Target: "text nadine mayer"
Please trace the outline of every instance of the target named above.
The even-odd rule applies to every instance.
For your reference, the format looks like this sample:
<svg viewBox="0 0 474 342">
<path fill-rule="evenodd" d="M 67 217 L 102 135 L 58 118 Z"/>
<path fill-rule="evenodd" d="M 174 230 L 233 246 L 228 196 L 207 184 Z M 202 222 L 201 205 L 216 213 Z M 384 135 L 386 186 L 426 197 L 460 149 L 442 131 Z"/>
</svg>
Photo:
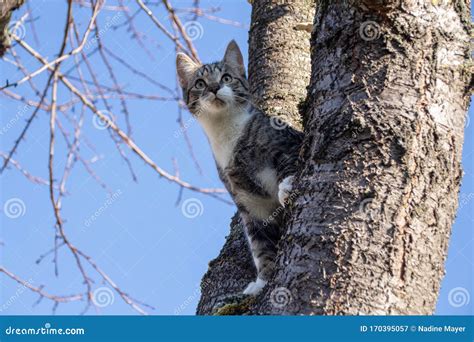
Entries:
<svg viewBox="0 0 474 342">
<path fill-rule="evenodd" d="M 432 326 L 434 325 L 427 326 L 419 325 L 417 331 L 420 332 L 443 332 L 458 333 L 462 333 L 466 331 L 466 327 L 464 326 L 453 326 L 449 325 L 441 326 Z"/>
</svg>

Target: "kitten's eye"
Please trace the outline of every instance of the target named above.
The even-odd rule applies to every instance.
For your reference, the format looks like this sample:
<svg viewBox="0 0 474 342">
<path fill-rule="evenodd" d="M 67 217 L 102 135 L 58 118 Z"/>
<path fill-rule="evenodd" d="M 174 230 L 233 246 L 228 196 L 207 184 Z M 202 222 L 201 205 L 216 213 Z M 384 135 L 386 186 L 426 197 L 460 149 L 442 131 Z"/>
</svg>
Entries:
<svg viewBox="0 0 474 342">
<path fill-rule="evenodd" d="M 204 80 L 200 79 L 198 79 L 195 84 L 196 89 L 204 89 L 206 86 L 206 84 Z"/>
<path fill-rule="evenodd" d="M 228 74 L 224 74 L 222 77 L 222 82 L 227 83 L 233 82 L 232 81 L 232 76 Z"/>
</svg>

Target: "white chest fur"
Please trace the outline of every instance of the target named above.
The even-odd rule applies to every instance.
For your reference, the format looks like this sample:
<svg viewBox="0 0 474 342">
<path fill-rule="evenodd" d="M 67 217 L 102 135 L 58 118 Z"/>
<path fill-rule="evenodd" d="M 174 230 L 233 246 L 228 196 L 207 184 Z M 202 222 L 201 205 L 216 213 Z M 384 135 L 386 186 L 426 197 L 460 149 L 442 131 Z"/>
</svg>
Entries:
<svg viewBox="0 0 474 342">
<path fill-rule="evenodd" d="M 207 135 L 216 161 L 220 168 L 225 169 L 231 159 L 233 151 L 238 140 L 243 133 L 246 125 L 251 116 L 251 114 L 245 109 L 233 112 L 211 113 L 204 113 L 198 118 Z"/>
</svg>

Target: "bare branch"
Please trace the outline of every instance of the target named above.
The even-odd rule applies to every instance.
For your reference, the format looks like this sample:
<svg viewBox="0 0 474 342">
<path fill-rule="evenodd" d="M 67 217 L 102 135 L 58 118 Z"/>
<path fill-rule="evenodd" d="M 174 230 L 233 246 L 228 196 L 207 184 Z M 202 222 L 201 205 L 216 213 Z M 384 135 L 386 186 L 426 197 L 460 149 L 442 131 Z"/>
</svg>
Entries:
<svg viewBox="0 0 474 342">
<path fill-rule="evenodd" d="M 53 295 L 44 291 L 43 291 L 42 287 L 35 287 L 29 282 L 20 278 L 10 271 L 4 267 L 0 265 L 0 272 L 3 273 L 7 276 L 23 286 L 40 295 L 40 298 L 46 298 L 58 303 L 63 303 L 76 301 L 83 300 L 85 294 L 76 294 L 63 296 Z"/>
<path fill-rule="evenodd" d="M 136 145 L 136 143 L 130 138 L 110 119 L 102 113 L 61 73 L 58 73 L 58 77 L 63 83 L 73 93 L 80 98 L 83 103 L 96 115 L 104 122 L 108 125 L 108 127 L 118 134 L 118 135 L 132 150 L 136 154 L 147 164 L 151 167 L 161 176 L 168 180 L 177 184 L 186 189 L 210 195 L 219 199 L 221 199 L 214 194 L 228 193 L 225 189 L 217 188 L 199 188 L 168 173 L 154 163 L 152 159 Z M 13 38 L 27 51 L 44 64 L 48 63 L 38 52 L 17 36 Z"/>
</svg>

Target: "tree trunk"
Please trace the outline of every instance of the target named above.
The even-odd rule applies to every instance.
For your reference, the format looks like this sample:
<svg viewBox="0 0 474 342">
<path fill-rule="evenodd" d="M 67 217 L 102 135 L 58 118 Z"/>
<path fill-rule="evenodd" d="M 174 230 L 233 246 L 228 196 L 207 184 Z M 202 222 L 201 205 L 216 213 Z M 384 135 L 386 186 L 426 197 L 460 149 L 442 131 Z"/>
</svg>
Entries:
<svg viewBox="0 0 474 342">
<path fill-rule="evenodd" d="M 300 103 L 304 101 L 310 77 L 310 34 L 300 27 L 308 23 L 312 24 L 314 13 L 314 3 L 310 0 L 288 0 L 282 1 L 259 0 L 253 1 L 249 48 L 249 81 L 254 100 L 259 107 L 265 110 L 270 114 L 279 116 L 296 127 L 300 126 L 300 117 L 298 110 Z M 208 271 L 203 278 L 201 285 L 201 298 L 196 312 L 202 315 L 215 313 L 218 308 L 235 301 L 249 282 L 254 280 L 256 276 L 256 271 L 251 258 L 247 241 L 242 228 L 238 214 L 232 218 L 230 233 L 218 257 L 210 262 Z"/>
<path fill-rule="evenodd" d="M 469 100 L 472 67 L 469 58 L 470 16 L 468 3 L 464 1 L 427 1 L 397 0 L 331 1 L 318 1 L 311 42 L 311 80 L 304 112 L 305 143 L 303 148 L 301 171 L 298 176 L 288 229 L 279 246 L 276 274 L 263 293 L 229 313 L 291 314 L 431 314 L 434 310 L 442 277 L 451 227 L 457 208 L 457 198 L 462 172 L 460 166 L 465 115 Z M 204 289 L 200 307 L 212 295 Z M 223 281 L 239 280 L 232 274 Z M 203 315 L 212 311 L 197 311 Z M 207 278 L 211 282 L 219 279 Z"/>
<path fill-rule="evenodd" d="M 310 35 L 305 26 L 312 26 L 315 6 L 314 1 L 308 0 L 289 1 L 261 0 L 253 2 L 251 24 L 249 36 L 249 83 L 256 105 L 269 115 L 276 115 L 296 127 L 301 127 L 301 117 L 299 113 L 299 108 L 306 98 L 310 77 L 311 62 L 310 55 Z"/>
<path fill-rule="evenodd" d="M 8 31 L 12 12 L 20 7 L 24 2 L 24 0 L 6 0 L 4 1 L 0 1 L 0 57 L 4 57 L 3 56 L 10 45 L 10 39 L 9 41 Z"/>
</svg>

